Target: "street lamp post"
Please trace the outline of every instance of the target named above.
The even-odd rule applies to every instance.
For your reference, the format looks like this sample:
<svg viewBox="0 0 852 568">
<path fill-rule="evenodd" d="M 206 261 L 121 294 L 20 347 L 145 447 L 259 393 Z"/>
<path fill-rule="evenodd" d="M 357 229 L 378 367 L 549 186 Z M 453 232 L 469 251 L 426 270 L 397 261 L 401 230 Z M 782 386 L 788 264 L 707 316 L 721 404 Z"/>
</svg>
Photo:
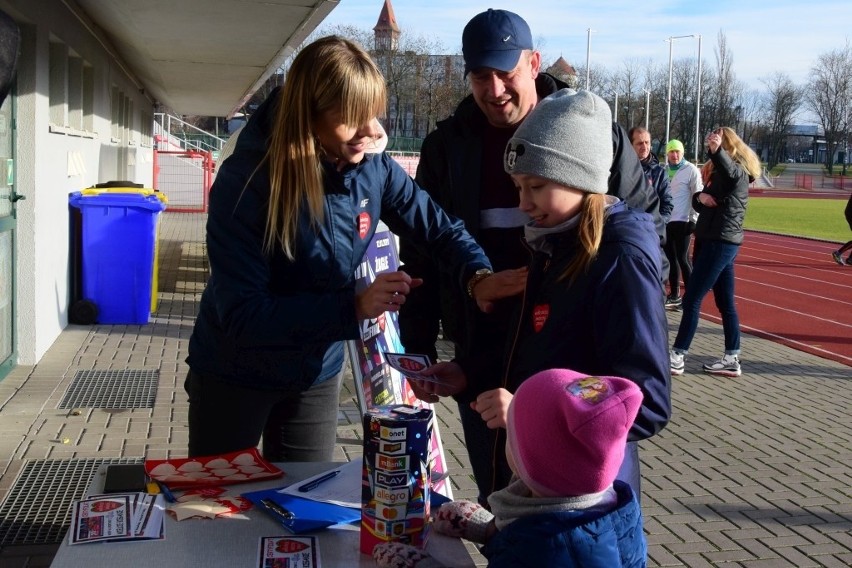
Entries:
<svg viewBox="0 0 852 568">
<path fill-rule="evenodd" d="M 649 128 L 649 120 L 650 100 L 650 96 L 651 92 L 647 89 L 642 89 L 645 93 L 645 129 L 648 130 Z"/>
<path fill-rule="evenodd" d="M 696 111 L 695 138 L 695 162 L 697 163 L 699 159 L 700 138 L 700 110 L 701 88 L 702 65 L 701 56 L 701 42 L 702 36 L 697 33 L 698 43 L 698 54 L 697 77 Z"/>
<path fill-rule="evenodd" d="M 669 42 L 669 60 L 668 79 L 667 104 L 666 120 L 665 141 L 667 143 L 669 139 L 670 131 L 671 100 L 672 78 L 673 48 L 674 40 L 693 37 L 697 37 L 693 34 L 688 35 L 671 36 L 665 41 Z"/>
<path fill-rule="evenodd" d="M 586 90 L 590 90 L 590 52 L 591 38 L 591 34 L 594 30 L 587 28 L 587 46 L 586 69 Z"/>
<path fill-rule="evenodd" d="M 614 90 L 612 91 L 615 97 L 614 101 L 613 114 L 613 122 L 618 123 L 618 101 L 619 93 Z"/>
</svg>

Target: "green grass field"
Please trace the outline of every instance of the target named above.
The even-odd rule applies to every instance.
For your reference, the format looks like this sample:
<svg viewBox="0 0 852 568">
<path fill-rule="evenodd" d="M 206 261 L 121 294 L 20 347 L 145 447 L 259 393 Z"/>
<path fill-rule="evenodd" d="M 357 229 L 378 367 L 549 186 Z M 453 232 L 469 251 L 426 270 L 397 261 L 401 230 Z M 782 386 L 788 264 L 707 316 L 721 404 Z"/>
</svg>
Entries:
<svg viewBox="0 0 852 568">
<path fill-rule="evenodd" d="M 844 216 L 846 199 L 821 199 L 766 197 L 750 195 L 745 220 L 745 229 L 750 230 L 758 230 L 787 235 L 813 238 L 844 243 L 852 238 L 852 234 Z"/>
</svg>

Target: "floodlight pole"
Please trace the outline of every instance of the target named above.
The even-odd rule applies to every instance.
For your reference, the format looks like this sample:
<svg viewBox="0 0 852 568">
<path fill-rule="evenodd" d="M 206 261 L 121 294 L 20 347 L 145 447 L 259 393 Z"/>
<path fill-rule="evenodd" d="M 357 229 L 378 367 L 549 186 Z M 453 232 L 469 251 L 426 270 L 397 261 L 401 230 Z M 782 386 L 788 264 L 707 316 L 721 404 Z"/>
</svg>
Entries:
<svg viewBox="0 0 852 568">
<path fill-rule="evenodd" d="M 672 76 L 673 52 L 673 46 L 674 40 L 696 36 L 692 33 L 691 35 L 671 36 L 665 41 L 669 42 L 669 59 L 668 80 L 667 103 L 666 121 L 665 142 L 667 144 L 669 140 L 670 130 L 671 102 Z"/>
</svg>

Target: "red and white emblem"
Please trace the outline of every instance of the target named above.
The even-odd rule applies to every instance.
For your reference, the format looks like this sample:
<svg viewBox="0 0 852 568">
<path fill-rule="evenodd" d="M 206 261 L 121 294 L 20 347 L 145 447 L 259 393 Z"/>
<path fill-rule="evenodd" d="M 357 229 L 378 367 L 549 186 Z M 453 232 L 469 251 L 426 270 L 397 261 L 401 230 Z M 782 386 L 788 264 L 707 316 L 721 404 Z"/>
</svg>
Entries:
<svg viewBox="0 0 852 568">
<path fill-rule="evenodd" d="M 533 325 L 535 332 L 539 332 L 544 326 L 549 316 L 550 308 L 549 304 L 542 304 L 534 307 L 533 312 Z"/>
<path fill-rule="evenodd" d="M 368 234 L 371 227 L 371 219 L 370 215 L 366 212 L 361 212 L 358 216 L 358 229 L 360 238 L 364 239 Z"/>
</svg>

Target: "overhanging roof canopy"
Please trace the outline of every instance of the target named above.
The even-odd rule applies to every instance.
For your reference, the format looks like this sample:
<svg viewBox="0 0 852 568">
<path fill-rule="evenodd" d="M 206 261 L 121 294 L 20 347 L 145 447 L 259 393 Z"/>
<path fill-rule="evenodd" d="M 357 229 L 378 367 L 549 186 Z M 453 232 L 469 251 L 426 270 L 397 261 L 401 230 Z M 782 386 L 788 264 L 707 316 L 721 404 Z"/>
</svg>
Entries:
<svg viewBox="0 0 852 568">
<path fill-rule="evenodd" d="M 320 23 L 338 4 L 340 0 L 75 0 L 82 13 L 77 15 L 86 25 L 95 24 L 94 33 L 100 33 L 137 78 L 152 98 L 166 105 L 179 114 L 210 116 L 226 116 L 235 111 Z"/>
</svg>

